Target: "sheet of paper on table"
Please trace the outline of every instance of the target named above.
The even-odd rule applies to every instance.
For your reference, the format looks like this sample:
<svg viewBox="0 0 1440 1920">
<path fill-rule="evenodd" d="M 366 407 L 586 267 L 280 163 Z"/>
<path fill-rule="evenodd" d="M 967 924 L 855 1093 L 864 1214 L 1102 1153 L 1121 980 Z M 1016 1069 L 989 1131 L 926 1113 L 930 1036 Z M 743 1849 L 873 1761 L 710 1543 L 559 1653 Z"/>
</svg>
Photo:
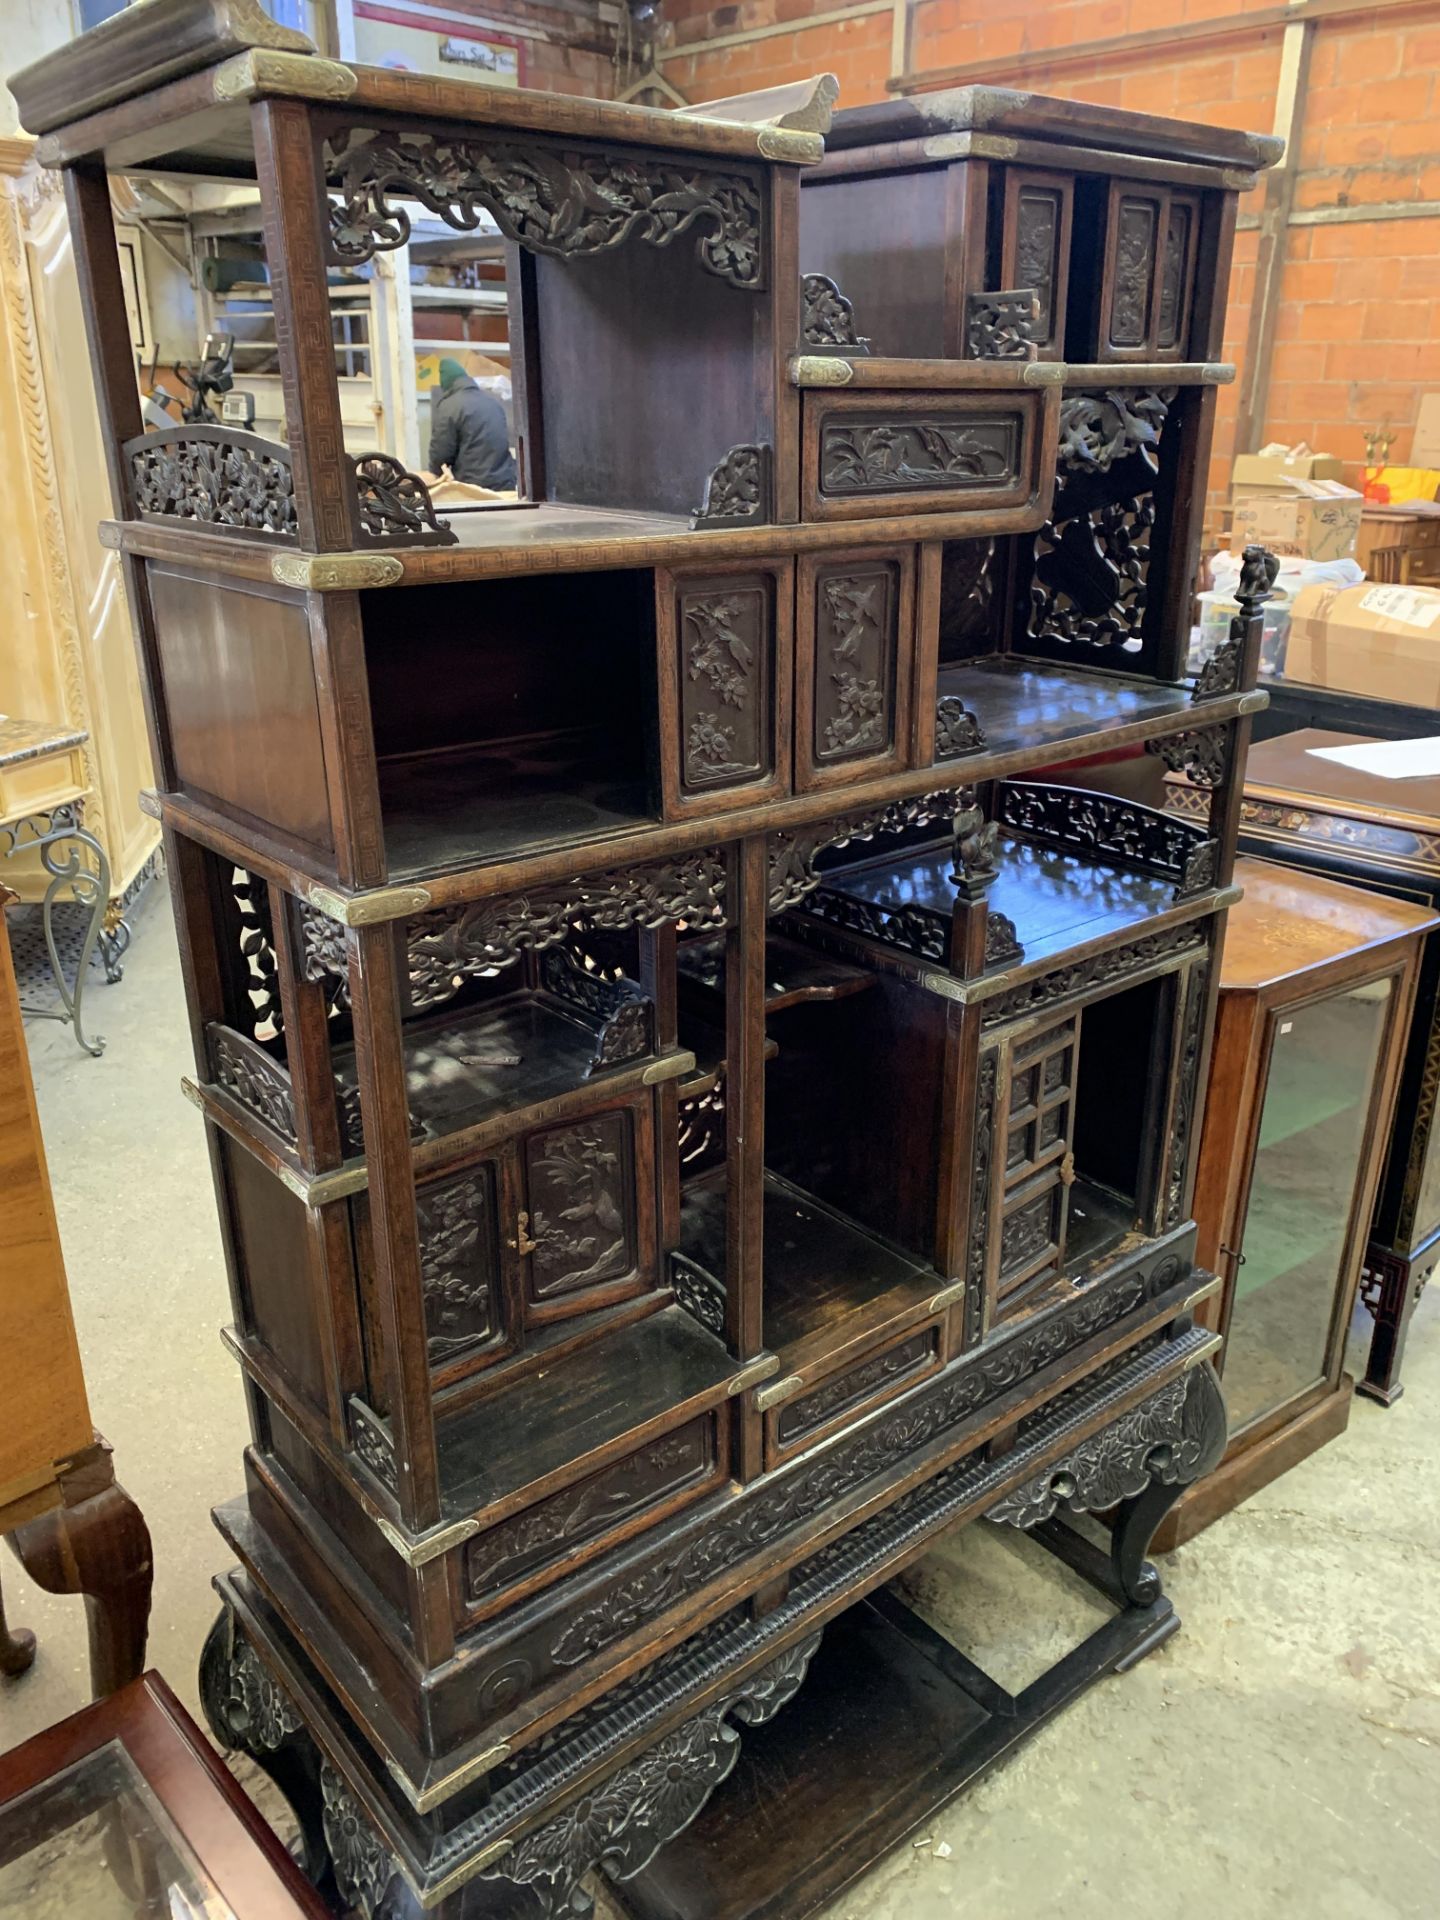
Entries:
<svg viewBox="0 0 1440 1920">
<path fill-rule="evenodd" d="M 1344 746 L 1306 750 L 1314 757 L 1322 758 L 1387 779 L 1399 780 L 1440 775 L 1440 735 L 1409 740 L 1368 742 Z"/>
</svg>

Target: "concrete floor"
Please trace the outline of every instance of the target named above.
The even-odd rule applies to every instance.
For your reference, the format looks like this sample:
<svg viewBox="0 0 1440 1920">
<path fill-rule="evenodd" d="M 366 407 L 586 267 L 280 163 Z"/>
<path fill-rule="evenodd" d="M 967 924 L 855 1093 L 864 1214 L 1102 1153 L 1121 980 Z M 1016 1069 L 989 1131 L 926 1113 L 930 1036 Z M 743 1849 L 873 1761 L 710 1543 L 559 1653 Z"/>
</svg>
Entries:
<svg viewBox="0 0 1440 1920">
<path fill-rule="evenodd" d="M 827 1920 L 943 1920 L 955 1915 L 1107 1917 L 1118 1911 L 1248 1920 L 1301 1914 L 1331 1920 L 1434 1916 L 1440 1899 L 1440 1287 L 1422 1301 L 1411 1340 L 1405 1398 L 1389 1412 L 1357 1399 L 1348 1432 L 1164 1564 L 1183 1632 L 1130 1675 L 1103 1683 L 926 1829 L 927 1845 L 903 1846 L 831 1908 Z M 60 1026 L 30 1026 L 33 1064 L 95 1422 L 114 1444 L 118 1474 L 146 1512 L 157 1569 L 149 1657 L 193 1709 L 196 1655 L 215 1611 L 208 1581 L 226 1559 L 207 1512 L 240 1489 L 245 1420 L 237 1373 L 216 1338 L 229 1309 L 199 1119 L 177 1091 L 190 1062 L 168 903 L 159 887 L 142 906 L 123 985 L 93 988 L 90 1019 L 110 1042 L 99 1062 L 83 1057 Z M 926 1616 L 1010 1687 L 1019 1686 L 1087 1630 L 1095 1617 L 1080 1587 L 1022 1539 L 981 1524 L 936 1550 L 908 1583 Z M 2 1567 L 11 1621 L 37 1630 L 41 1650 L 30 1676 L 0 1685 L 0 1749 L 83 1705 L 88 1695 L 81 1605 L 36 1592 L 8 1554 Z"/>
</svg>

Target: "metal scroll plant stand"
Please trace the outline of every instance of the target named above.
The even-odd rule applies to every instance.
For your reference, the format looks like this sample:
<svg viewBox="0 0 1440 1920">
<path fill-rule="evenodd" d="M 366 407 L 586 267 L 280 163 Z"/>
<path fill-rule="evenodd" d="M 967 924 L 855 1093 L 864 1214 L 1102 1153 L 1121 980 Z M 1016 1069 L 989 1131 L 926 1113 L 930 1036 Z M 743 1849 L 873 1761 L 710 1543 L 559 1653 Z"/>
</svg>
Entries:
<svg viewBox="0 0 1440 1920">
<path fill-rule="evenodd" d="M 104 1051 L 104 1038 L 88 1039 L 84 1028 L 82 1002 L 91 957 L 98 945 L 107 981 L 114 985 L 122 976 L 122 962 L 131 938 L 125 919 L 110 911 L 110 867 L 103 846 L 83 825 L 83 804 L 70 801 L 45 812 L 0 824 L 0 852 L 6 859 L 35 848 L 50 879 L 42 901 L 42 922 L 47 954 L 59 997 L 59 1006 L 25 1006 L 23 1010 L 34 1017 L 57 1019 L 72 1025 L 79 1045 L 96 1058 Z M 54 908 L 60 895 L 68 889 L 76 905 L 89 910 L 72 985 L 67 979 L 55 932 Z"/>
</svg>

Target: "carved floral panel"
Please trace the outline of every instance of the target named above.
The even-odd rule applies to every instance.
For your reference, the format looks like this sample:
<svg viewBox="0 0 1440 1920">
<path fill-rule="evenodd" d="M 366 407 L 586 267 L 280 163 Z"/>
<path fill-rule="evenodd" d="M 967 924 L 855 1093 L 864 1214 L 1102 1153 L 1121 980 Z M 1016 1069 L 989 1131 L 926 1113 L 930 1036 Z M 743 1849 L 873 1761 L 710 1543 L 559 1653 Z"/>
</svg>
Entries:
<svg viewBox="0 0 1440 1920">
<path fill-rule="evenodd" d="M 448 1178 L 418 1186 L 416 1204 L 429 1359 L 434 1366 L 493 1339 L 500 1329 L 497 1289 L 499 1262 L 494 1169 L 485 1163 Z"/>
<path fill-rule="evenodd" d="M 619 1279 L 637 1267 L 631 1115 L 615 1111 L 534 1134 L 525 1146 L 525 1171 L 529 1204 L 530 1292 L 538 1301 Z"/>
<path fill-rule="evenodd" d="M 1022 413 L 1011 407 L 988 415 L 939 409 L 928 415 L 903 415 L 890 420 L 832 412 L 821 422 L 819 448 L 819 483 L 822 494 L 833 497 L 922 492 L 993 489 L 1013 483 L 1018 475 L 1022 428 Z"/>
<path fill-rule="evenodd" d="M 1161 269 L 1161 284 L 1156 332 L 1156 347 L 1162 351 L 1182 353 L 1189 320 L 1191 265 L 1198 210 L 1196 202 L 1176 197 L 1170 203 Z"/>
<path fill-rule="evenodd" d="M 889 751 L 894 741 L 896 656 L 898 640 L 899 578 L 896 562 L 880 561 L 819 570 L 815 584 L 815 623 L 812 756 L 818 765 L 864 758 Z"/>
<path fill-rule="evenodd" d="M 1063 202 L 1061 188 L 1024 187 L 1018 195 L 1014 235 L 1015 263 L 1006 283 L 1033 290 L 1039 300 L 1039 312 L 1032 335 L 1038 345 L 1049 345 L 1056 330 L 1054 301 L 1058 271 Z"/>
<path fill-rule="evenodd" d="M 684 792 L 695 792 L 741 784 L 766 777 L 772 769 L 771 704 L 773 597 L 769 576 L 750 576 L 719 584 L 686 588 L 676 596 L 681 782 Z"/>
<path fill-rule="evenodd" d="M 1107 338 L 1112 348 L 1131 350 L 1144 348 L 1148 334 L 1150 301 L 1156 265 L 1157 235 L 1160 204 L 1157 198 L 1127 194 L 1119 195 L 1113 205 L 1115 227 L 1112 280 Z"/>
</svg>

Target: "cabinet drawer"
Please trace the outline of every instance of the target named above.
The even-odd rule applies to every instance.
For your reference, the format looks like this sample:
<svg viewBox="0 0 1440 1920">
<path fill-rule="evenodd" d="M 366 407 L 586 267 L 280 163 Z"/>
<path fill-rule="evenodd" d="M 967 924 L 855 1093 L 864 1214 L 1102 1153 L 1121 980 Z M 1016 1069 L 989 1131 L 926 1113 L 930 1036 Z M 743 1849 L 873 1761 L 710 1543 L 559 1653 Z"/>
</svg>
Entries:
<svg viewBox="0 0 1440 1920">
<path fill-rule="evenodd" d="M 800 561 L 797 595 L 795 786 L 802 791 L 821 789 L 896 770 L 905 764 L 909 743 L 915 652 L 914 548 L 866 548 Z"/>
<path fill-rule="evenodd" d="M 794 575 L 793 562 L 779 561 L 734 574 L 657 573 L 657 610 L 662 711 L 661 764 L 663 806 L 667 819 L 706 815 L 789 792 L 791 764 L 790 737 Z"/>
<path fill-rule="evenodd" d="M 805 391 L 802 418 L 802 514 L 809 521 L 859 519 L 915 512 L 993 511 L 1019 507 L 1043 492 L 1040 451 L 1044 395 L 1037 389 L 958 392 L 840 391 L 821 389 Z"/>
<path fill-rule="evenodd" d="M 933 1373 L 941 1364 L 941 1323 L 938 1318 L 912 1330 L 859 1360 L 852 1359 L 827 1375 L 823 1375 L 765 1413 L 765 1448 L 767 1469 L 814 1444 Z"/>
<path fill-rule="evenodd" d="M 728 1403 L 659 1436 L 597 1472 L 515 1514 L 477 1536 L 466 1546 L 461 1573 L 460 1615 L 466 1623 L 493 1611 L 499 1603 L 514 1604 L 520 1593 L 544 1587 L 637 1532 L 654 1525 L 721 1485 L 728 1478 Z"/>
</svg>

